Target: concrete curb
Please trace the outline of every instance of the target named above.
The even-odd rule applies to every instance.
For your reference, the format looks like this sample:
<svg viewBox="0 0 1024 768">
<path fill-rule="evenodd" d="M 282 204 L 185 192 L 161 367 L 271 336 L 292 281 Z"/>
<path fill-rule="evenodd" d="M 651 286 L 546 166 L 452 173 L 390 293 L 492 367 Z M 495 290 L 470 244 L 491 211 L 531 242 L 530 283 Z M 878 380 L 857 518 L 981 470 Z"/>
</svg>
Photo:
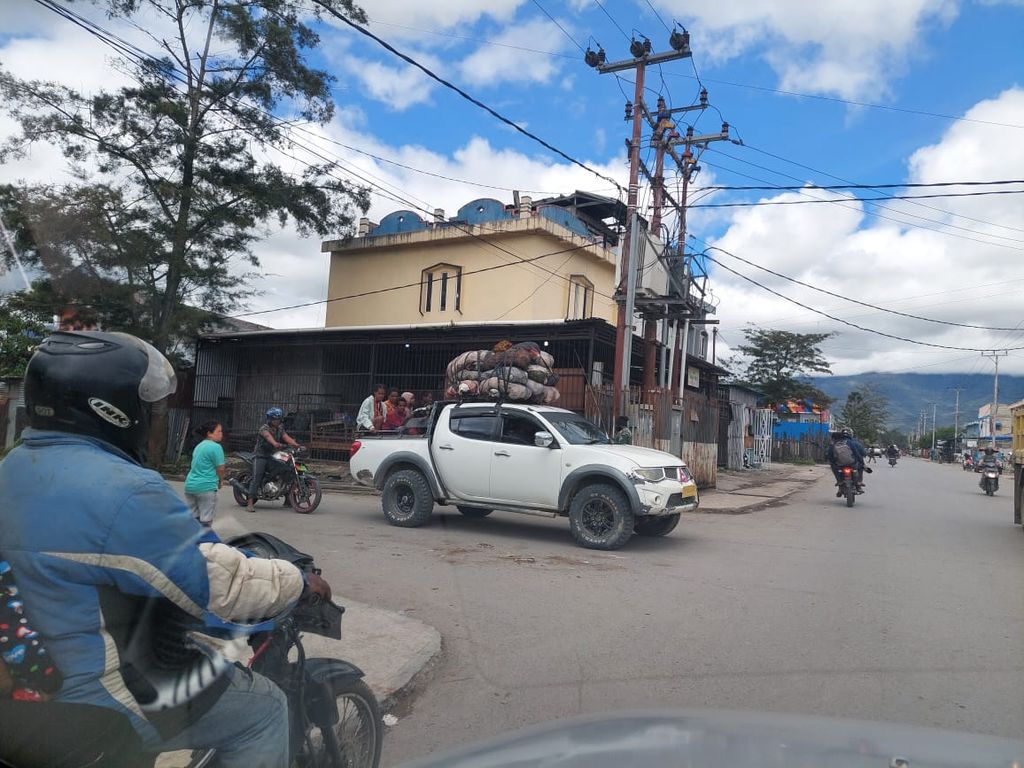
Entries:
<svg viewBox="0 0 1024 768">
<path fill-rule="evenodd" d="M 747 484 L 730 491 L 712 491 L 702 495 L 700 508 L 687 514 L 713 514 L 734 515 L 745 514 L 784 505 L 794 495 L 810 487 L 827 473 L 827 468 L 816 466 L 787 469 L 783 476 L 777 476 L 768 482 Z"/>
</svg>

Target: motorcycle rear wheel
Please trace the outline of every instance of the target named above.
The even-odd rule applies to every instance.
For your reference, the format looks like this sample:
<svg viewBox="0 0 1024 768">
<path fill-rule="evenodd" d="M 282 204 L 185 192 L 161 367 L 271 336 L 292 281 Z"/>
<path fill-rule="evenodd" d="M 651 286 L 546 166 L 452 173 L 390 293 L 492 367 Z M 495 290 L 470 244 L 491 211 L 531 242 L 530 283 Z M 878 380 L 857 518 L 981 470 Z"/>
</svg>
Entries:
<svg viewBox="0 0 1024 768">
<path fill-rule="evenodd" d="M 378 768 L 382 749 L 384 725 L 378 703 L 370 688 L 361 680 L 332 683 L 333 692 L 338 710 L 339 720 L 328 733 L 321 732 L 315 725 L 309 731 L 309 742 L 316 753 L 311 764 L 329 766 L 337 764 L 346 768 Z M 340 765 L 333 758 L 335 745 L 342 758 Z"/>
<path fill-rule="evenodd" d="M 236 486 L 232 485 L 233 496 L 236 503 L 240 506 L 245 507 L 248 501 L 248 495 L 239 490 Z M 242 472 L 235 478 L 238 483 L 245 487 L 249 487 L 252 477 L 250 472 Z"/>
<path fill-rule="evenodd" d="M 322 490 L 318 479 L 314 477 L 306 476 L 304 480 L 306 484 L 306 491 L 305 498 L 297 483 L 292 486 L 288 492 L 288 499 L 290 504 L 295 511 L 301 514 L 308 514 L 313 512 L 319 505 L 322 499 Z"/>
<path fill-rule="evenodd" d="M 847 485 L 846 490 L 846 507 L 853 507 L 855 502 L 856 492 L 854 485 L 852 483 Z"/>
</svg>

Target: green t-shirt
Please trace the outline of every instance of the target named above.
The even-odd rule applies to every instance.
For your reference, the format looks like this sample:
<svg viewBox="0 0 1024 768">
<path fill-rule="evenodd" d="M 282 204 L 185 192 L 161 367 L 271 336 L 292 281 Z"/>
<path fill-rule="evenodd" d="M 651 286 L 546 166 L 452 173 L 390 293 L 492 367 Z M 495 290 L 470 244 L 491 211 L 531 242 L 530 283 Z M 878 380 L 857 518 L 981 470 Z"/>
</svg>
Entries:
<svg viewBox="0 0 1024 768">
<path fill-rule="evenodd" d="M 216 468 L 225 464 L 225 456 L 222 446 L 214 440 L 205 439 L 193 451 L 190 471 L 187 476 L 184 489 L 186 493 L 204 493 L 218 490 L 218 477 Z"/>
</svg>

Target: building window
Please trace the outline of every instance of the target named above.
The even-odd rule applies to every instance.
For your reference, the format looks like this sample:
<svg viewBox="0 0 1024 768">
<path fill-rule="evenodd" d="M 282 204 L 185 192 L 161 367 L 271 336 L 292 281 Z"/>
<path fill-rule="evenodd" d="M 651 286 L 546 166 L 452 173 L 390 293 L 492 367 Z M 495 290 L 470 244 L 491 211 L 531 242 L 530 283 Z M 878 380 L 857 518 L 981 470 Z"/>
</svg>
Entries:
<svg viewBox="0 0 1024 768">
<path fill-rule="evenodd" d="M 566 320 L 580 320 L 592 317 L 593 311 L 594 286 L 592 282 L 582 275 L 570 275 Z"/>
<path fill-rule="evenodd" d="M 423 270 L 421 278 L 421 294 L 420 305 L 422 314 L 434 312 L 445 312 L 451 310 L 461 312 L 462 268 L 457 266 L 441 263 Z"/>
</svg>

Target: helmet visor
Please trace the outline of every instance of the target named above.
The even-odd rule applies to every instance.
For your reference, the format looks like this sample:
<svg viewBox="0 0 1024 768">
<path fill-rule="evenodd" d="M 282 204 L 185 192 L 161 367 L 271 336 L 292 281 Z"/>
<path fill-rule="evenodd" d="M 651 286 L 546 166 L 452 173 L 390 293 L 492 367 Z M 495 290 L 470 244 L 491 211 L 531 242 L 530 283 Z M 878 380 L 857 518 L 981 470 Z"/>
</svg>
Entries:
<svg viewBox="0 0 1024 768">
<path fill-rule="evenodd" d="M 138 392 L 140 399 L 145 402 L 152 403 L 162 400 L 175 392 L 177 388 L 176 374 L 169 360 L 149 343 L 128 334 L 120 333 L 114 333 L 110 335 L 116 336 L 128 343 L 132 344 L 146 353 L 148 360 L 147 368 L 139 383 Z"/>
</svg>

